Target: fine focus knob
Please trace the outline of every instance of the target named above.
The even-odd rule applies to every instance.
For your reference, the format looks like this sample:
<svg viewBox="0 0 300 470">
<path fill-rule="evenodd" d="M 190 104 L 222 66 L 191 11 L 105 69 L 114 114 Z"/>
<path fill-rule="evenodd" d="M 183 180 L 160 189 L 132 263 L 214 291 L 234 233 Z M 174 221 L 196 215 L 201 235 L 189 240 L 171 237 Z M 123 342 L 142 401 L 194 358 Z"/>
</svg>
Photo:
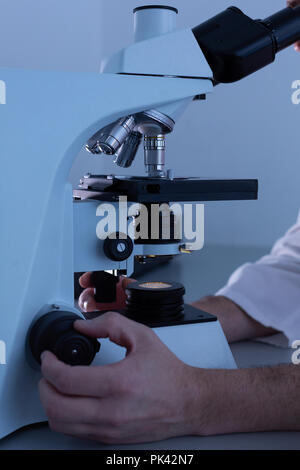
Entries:
<svg viewBox="0 0 300 470">
<path fill-rule="evenodd" d="M 123 234 L 123 238 L 118 231 L 113 238 L 107 238 L 104 242 L 103 247 L 105 255 L 111 260 L 119 262 L 127 260 L 131 255 L 133 251 L 133 243 L 130 237 Z"/>
<path fill-rule="evenodd" d="M 90 338 L 76 331 L 73 327 L 74 322 L 83 318 L 73 313 L 60 311 L 56 311 L 45 314 L 36 321 L 29 332 L 29 345 L 32 355 L 39 364 L 41 363 L 40 357 L 43 351 L 50 351 L 57 356 L 58 359 L 65 363 L 73 366 L 80 365 L 90 365 L 93 361 L 97 353 L 100 349 L 100 344 L 96 339 Z"/>
</svg>

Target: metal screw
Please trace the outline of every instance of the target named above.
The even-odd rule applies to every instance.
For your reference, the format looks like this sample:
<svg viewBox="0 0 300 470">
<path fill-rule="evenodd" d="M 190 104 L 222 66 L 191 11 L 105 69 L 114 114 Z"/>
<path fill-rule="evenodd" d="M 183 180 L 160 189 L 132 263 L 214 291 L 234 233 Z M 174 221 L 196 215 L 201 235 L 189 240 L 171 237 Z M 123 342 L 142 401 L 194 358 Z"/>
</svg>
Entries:
<svg viewBox="0 0 300 470">
<path fill-rule="evenodd" d="M 189 246 L 185 244 L 184 245 L 180 245 L 179 248 L 180 253 L 185 254 L 191 254 L 192 252 L 189 248 Z"/>
<path fill-rule="evenodd" d="M 172 169 L 168 169 L 167 172 L 167 177 L 169 180 L 173 180 L 174 178 L 174 173 Z"/>
<path fill-rule="evenodd" d="M 117 251 L 121 253 L 123 253 L 126 249 L 126 245 L 123 243 L 119 243 L 117 246 Z"/>
</svg>

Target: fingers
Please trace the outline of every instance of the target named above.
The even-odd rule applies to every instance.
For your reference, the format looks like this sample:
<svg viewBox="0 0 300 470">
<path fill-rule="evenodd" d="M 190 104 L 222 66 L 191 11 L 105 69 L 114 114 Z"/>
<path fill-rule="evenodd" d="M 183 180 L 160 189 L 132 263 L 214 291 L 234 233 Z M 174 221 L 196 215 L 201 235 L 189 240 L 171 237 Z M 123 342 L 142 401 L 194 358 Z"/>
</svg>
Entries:
<svg viewBox="0 0 300 470">
<path fill-rule="evenodd" d="M 293 8 L 299 6 L 300 4 L 300 0 L 287 0 L 287 4 L 288 6 Z"/>
<path fill-rule="evenodd" d="M 298 6 L 300 6 L 300 0 L 287 0 L 287 6 L 294 8 Z M 295 43 L 294 48 L 296 52 L 300 52 L 300 41 L 299 41 Z"/>
<path fill-rule="evenodd" d="M 124 413 L 125 406 L 114 400 L 109 398 L 105 400 L 92 398 L 76 397 L 65 396 L 58 392 L 44 377 L 39 384 L 39 392 L 41 401 L 47 415 L 50 427 L 53 431 L 84 439 L 89 439 L 109 444 L 117 443 L 119 441 L 124 443 L 131 440 L 130 429 L 126 428 L 127 422 L 131 423 L 133 419 L 128 419 L 126 410 Z"/>
<path fill-rule="evenodd" d="M 57 391 L 64 395 L 94 397 L 102 398 L 111 394 L 115 391 L 118 380 L 117 371 L 113 365 L 109 366 L 102 366 L 92 367 L 78 366 L 72 367 L 58 360 L 55 355 L 47 351 L 42 356 L 42 366 L 41 368 L 43 376 Z"/>
<path fill-rule="evenodd" d="M 296 42 L 294 47 L 296 51 L 296 52 L 300 52 L 300 41 L 298 41 L 297 44 Z"/>
<path fill-rule="evenodd" d="M 76 423 L 69 423 L 58 421 L 53 419 L 49 419 L 49 426 L 52 431 L 81 439 L 98 440 L 98 426 L 96 425 Z"/>
<path fill-rule="evenodd" d="M 125 307 L 125 301 L 126 299 L 124 291 L 119 294 L 118 292 L 119 288 L 117 286 L 117 298 L 116 302 L 108 303 L 96 303 L 94 295 L 94 288 L 89 288 L 85 289 L 80 296 L 78 302 L 80 308 L 85 312 L 103 311 L 112 310 L 120 310 Z"/>
<path fill-rule="evenodd" d="M 124 291 L 130 283 L 135 282 L 135 279 L 124 277 L 122 275 L 121 280 L 121 284 Z"/>
<path fill-rule="evenodd" d="M 99 307 L 101 306 L 96 303 L 94 296 L 94 288 L 91 287 L 84 290 L 81 294 L 78 301 L 78 304 L 81 310 L 85 312 L 92 312 L 98 310 L 106 310 Z"/>
<path fill-rule="evenodd" d="M 86 272 L 88 273 L 85 273 L 80 277 L 79 282 L 80 286 L 85 289 L 85 288 L 92 287 L 91 278 L 91 272 Z"/>
<path fill-rule="evenodd" d="M 128 285 L 135 280 L 128 278 L 124 277 L 120 277 L 119 283 L 117 285 L 117 297 L 116 302 L 110 303 L 96 303 L 94 296 L 94 288 L 91 282 L 91 273 L 85 273 L 79 280 L 81 286 L 85 288 L 85 290 L 81 294 L 79 298 L 79 306 L 83 312 L 87 312 L 111 310 L 120 310 L 125 307 L 126 295 L 125 290 Z"/>
<path fill-rule="evenodd" d="M 90 287 L 94 287 L 92 281 L 92 274 L 91 272 L 87 272 L 82 275 L 79 280 L 80 286 L 85 289 L 86 288 Z M 120 276 L 120 280 L 123 288 L 125 289 L 126 287 L 129 283 L 134 281 L 133 279 L 122 276 Z"/>
<path fill-rule="evenodd" d="M 74 324 L 75 329 L 88 336 L 96 338 L 108 338 L 115 343 L 127 349 L 127 352 L 131 352 L 136 349 L 137 346 L 143 342 L 145 334 L 148 329 L 144 326 L 128 319 L 122 315 L 115 312 L 109 312 L 92 320 L 77 320 Z"/>
<path fill-rule="evenodd" d="M 75 397 L 65 396 L 57 391 L 46 379 L 42 379 L 39 384 L 39 392 L 41 401 L 49 420 L 70 423 L 77 422 L 83 424 L 97 424 L 97 414 L 99 419 L 99 413 L 101 416 L 101 400 L 93 398 L 81 397 Z"/>
</svg>

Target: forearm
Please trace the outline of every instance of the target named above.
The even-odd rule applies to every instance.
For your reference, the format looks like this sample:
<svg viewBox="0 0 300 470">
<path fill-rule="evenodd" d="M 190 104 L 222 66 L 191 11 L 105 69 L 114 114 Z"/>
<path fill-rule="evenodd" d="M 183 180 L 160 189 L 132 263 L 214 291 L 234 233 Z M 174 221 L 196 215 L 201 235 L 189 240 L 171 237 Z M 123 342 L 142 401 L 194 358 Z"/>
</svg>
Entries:
<svg viewBox="0 0 300 470">
<path fill-rule="evenodd" d="M 263 368 L 219 371 L 207 371 L 199 369 L 194 369 L 194 378 L 191 382 L 190 392 L 192 397 L 189 411 L 190 415 L 190 433 L 197 435 L 211 435 L 241 432 L 276 431 L 293 431 L 300 430 L 300 403 L 299 398 L 300 376 L 300 366 L 285 365 L 281 366 Z"/>
<path fill-rule="evenodd" d="M 240 341 L 257 337 L 268 336 L 278 332 L 272 328 L 268 328 L 254 320 L 240 307 L 228 298 L 221 296 L 208 296 L 194 303 L 193 306 L 200 309 L 217 316 L 220 322 L 228 341 L 231 342 Z"/>
</svg>

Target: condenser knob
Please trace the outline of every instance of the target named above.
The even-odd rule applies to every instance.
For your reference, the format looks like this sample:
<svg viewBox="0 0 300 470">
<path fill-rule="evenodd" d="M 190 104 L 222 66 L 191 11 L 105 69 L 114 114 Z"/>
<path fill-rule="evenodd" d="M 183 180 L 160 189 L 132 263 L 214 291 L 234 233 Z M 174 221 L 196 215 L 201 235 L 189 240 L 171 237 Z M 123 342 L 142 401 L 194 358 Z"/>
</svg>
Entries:
<svg viewBox="0 0 300 470">
<path fill-rule="evenodd" d="M 131 256 L 134 247 L 132 239 L 130 237 L 126 236 L 121 237 L 121 235 L 118 231 L 113 238 L 107 238 L 104 242 L 103 248 L 106 256 L 113 261 L 121 262 L 127 260 Z"/>
</svg>

